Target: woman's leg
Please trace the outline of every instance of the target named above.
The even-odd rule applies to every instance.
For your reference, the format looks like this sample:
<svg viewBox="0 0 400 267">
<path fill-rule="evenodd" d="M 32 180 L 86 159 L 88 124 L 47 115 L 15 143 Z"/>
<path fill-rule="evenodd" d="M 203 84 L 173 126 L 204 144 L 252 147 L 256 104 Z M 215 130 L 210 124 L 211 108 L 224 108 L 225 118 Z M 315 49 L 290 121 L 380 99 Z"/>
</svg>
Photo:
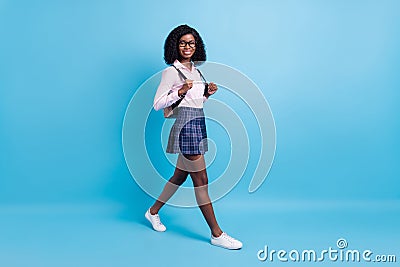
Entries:
<svg viewBox="0 0 400 267">
<path fill-rule="evenodd" d="M 158 213 L 158 212 L 161 208 L 172 196 L 177 190 L 179 186 L 183 184 L 187 178 L 188 174 L 188 172 L 184 170 L 178 168 L 179 164 L 179 157 L 178 159 L 177 166 L 175 169 L 174 175 L 173 175 L 164 187 L 163 191 L 159 197 L 150 209 L 150 213 L 153 215 Z"/>
<path fill-rule="evenodd" d="M 213 236 L 217 237 L 221 235 L 222 231 L 217 223 L 212 204 L 208 194 L 208 179 L 203 155 L 184 155 L 188 160 L 194 163 L 193 165 L 186 163 L 187 170 L 195 170 L 189 172 L 192 179 L 194 187 L 197 202 L 205 219 L 211 230 Z M 198 166 L 204 166 L 203 168 Z"/>
</svg>

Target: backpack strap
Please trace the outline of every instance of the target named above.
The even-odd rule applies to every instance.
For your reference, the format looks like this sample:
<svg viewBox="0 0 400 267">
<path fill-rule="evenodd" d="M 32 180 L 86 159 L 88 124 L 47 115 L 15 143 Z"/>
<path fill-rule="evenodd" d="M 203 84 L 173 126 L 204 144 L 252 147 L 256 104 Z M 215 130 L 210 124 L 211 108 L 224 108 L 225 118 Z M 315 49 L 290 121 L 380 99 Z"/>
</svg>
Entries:
<svg viewBox="0 0 400 267">
<path fill-rule="evenodd" d="M 181 70 L 176 67 L 176 66 L 172 64 L 173 67 L 177 70 L 181 77 L 185 80 L 187 80 L 187 77 L 183 74 Z"/>
<path fill-rule="evenodd" d="M 205 78 L 202 74 L 198 68 L 197 70 L 199 73 L 204 82 L 207 84 L 207 82 Z"/>
<path fill-rule="evenodd" d="M 184 95 L 182 96 L 184 97 L 182 97 L 174 103 L 171 105 L 172 109 L 173 109 L 179 105 L 182 101 L 186 94 Z M 178 72 L 181 77 L 185 80 L 188 78 L 183 74 L 181 70 L 176 67 L 176 66 L 172 64 L 172 65 Z"/>
</svg>

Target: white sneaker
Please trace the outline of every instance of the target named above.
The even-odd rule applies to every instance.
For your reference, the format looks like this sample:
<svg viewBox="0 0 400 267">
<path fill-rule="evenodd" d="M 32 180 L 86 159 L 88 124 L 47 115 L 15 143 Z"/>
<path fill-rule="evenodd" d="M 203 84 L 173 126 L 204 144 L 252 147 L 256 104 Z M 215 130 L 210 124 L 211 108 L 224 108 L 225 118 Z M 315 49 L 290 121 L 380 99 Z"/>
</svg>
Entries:
<svg viewBox="0 0 400 267">
<path fill-rule="evenodd" d="M 238 249 L 242 248 L 243 244 L 239 241 L 233 238 L 224 232 L 218 237 L 214 237 L 212 234 L 211 239 L 211 244 L 213 245 L 222 247 L 228 249 Z"/>
<path fill-rule="evenodd" d="M 148 209 L 145 214 L 145 218 L 151 223 L 154 230 L 159 232 L 163 232 L 166 231 L 166 227 L 161 222 L 158 214 L 153 215 L 150 213 L 150 209 Z"/>
</svg>

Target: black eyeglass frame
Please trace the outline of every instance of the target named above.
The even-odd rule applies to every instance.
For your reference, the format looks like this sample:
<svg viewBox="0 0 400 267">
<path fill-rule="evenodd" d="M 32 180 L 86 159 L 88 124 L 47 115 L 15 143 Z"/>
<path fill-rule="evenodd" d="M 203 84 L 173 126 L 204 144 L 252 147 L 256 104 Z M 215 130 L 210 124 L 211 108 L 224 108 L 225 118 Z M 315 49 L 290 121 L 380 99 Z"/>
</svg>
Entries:
<svg viewBox="0 0 400 267">
<path fill-rule="evenodd" d="M 189 45 L 190 48 L 195 48 L 196 46 L 196 45 L 195 41 L 191 41 L 187 42 L 183 40 L 181 40 L 178 42 L 178 46 L 181 47 L 186 47 L 186 45 Z"/>
</svg>

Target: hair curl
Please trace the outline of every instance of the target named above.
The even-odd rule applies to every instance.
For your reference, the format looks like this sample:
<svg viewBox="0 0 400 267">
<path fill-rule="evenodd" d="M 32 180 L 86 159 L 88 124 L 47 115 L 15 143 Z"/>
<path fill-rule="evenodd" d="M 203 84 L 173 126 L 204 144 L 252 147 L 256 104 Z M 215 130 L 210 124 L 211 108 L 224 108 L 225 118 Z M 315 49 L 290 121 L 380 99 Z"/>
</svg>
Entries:
<svg viewBox="0 0 400 267">
<path fill-rule="evenodd" d="M 167 65 L 171 65 L 175 60 L 180 58 L 179 53 L 178 43 L 181 37 L 187 34 L 192 34 L 195 40 L 196 48 L 194 53 L 191 59 L 196 65 L 201 65 L 206 59 L 206 55 L 205 46 L 203 41 L 198 32 L 194 29 L 185 24 L 186 25 L 181 25 L 172 30 L 167 37 L 165 41 L 164 48 L 164 59 Z"/>
</svg>

